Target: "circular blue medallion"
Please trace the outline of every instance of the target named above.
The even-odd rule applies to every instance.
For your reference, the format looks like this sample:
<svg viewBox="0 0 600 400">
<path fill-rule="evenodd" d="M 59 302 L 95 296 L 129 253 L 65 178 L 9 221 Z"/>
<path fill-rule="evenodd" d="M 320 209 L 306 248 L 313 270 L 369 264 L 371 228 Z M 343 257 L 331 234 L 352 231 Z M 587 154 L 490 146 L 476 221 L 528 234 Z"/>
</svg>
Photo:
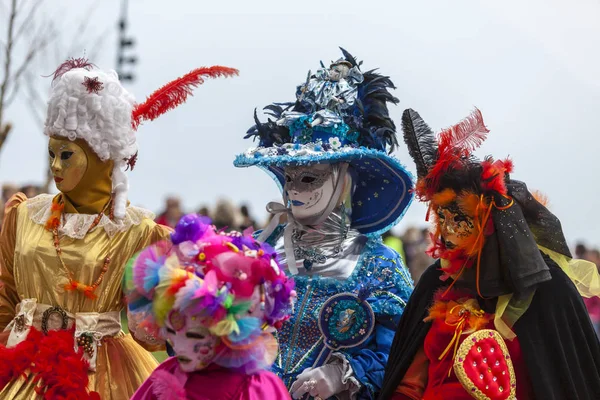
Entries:
<svg viewBox="0 0 600 400">
<path fill-rule="evenodd" d="M 375 317 L 372 309 L 368 302 L 362 301 L 355 295 L 351 293 L 343 293 L 330 297 L 322 306 L 318 320 L 319 328 L 325 339 L 325 344 L 329 349 L 336 350 L 342 348 L 349 348 L 357 346 L 364 342 L 371 334 L 375 325 Z"/>
</svg>

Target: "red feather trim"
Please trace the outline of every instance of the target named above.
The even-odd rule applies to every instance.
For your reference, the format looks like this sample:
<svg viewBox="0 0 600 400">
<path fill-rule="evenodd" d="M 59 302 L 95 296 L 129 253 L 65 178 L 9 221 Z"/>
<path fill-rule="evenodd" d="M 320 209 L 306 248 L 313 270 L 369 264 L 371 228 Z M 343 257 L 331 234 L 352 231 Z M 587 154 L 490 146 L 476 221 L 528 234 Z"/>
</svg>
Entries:
<svg viewBox="0 0 600 400">
<path fill-rule="evenodd" d="M 514 164 L 512 160 L 508 158 L 506 158 L 506 159 L 502 161 L 504 165 L 505 172 L 509 174 L 513 172 L 514 168 Z"/>
<path fill-rule="evenodd" d="M 495 160 L 488 158 L 481 163 L 483 170 L 481 175 L 482 187 L 483 191 L 494 191 L 501 194 L 506 195 L 507 191 L 505 179 L 505 175 L 513 171 L 513 164 L 510 159 L 493 161 Z"/>
<path fill-rule="evenodd" d="M 51 331 L 47 336 L 32 327 L 25 341 L 12 348 L 0 347 L 0 389 L 12 381 L 21 377 L 26 378 L 31 375 L 37 384 L 35 390 L 44 400 L 68 400 L 75 399 L 100 400 L 100 395 L 95 392 L 89 392 L 87 388 L 89 382 L 88 373 L 89 364 L 83 357 L 83 348 L 76 353 L 74 349 L 73 330 L 65 331 Z"/>
<path fill-rule="evenodd" d="M 56 69 L 54 73 L 45 77 L 53 76 L 53 81 L 60 77 L 72 69 L 82 68 L 87 70 L 91 70 L 95 65 L 91 63 L 85 58 L 72 58 L 68 59 Z"/>
<path fill-rule="evenodd" d="M 435 193 L 442 175 L 452 167 L 460 168 L 460 164 L 464 158 L 470 156 L 472 152 L 480 146 L 486 138 L 489 131 L 485 125 L 483 119 L 481 112 L 476 108 L 469 116 L 457 124 L 441 132 L 438 139 L 439 144 L 438 149 L 438 160 L 430 171 L 427 176 L 427 185 L 429 193 Z"/>
<path fill-rule="evenodd" d="M 474 260 L 472 257 L 467 256 L 464 249 L 457 249 L 451 250 L 447 249 L 441 240 L 441 238 L 431 234 L 431 243 L 432 243 L 426 252 L 429 256 L 435 259 L 443 259 L 449 262 L 442 270 L 446 277 L 459 273 L 462 268 L 471 268 L 473 264 Z"/>
<path fill-rule="evenodd" d="M 149 96 L 145 102 L 137 105 L 132 112 L 132 124 L 135 130 L 143 120 L 153 120 L 168 111 L 176 107 L 186 101 L 187 97 L 192 94 L 192 89 L 203 83 L 205 78 L 231 77 L 238 74 L 239 70 L 221 66 L 214 66 L 212 67 L 204 67 L 196 69 L 181 77 L 167 84 Z"/>
</svg>

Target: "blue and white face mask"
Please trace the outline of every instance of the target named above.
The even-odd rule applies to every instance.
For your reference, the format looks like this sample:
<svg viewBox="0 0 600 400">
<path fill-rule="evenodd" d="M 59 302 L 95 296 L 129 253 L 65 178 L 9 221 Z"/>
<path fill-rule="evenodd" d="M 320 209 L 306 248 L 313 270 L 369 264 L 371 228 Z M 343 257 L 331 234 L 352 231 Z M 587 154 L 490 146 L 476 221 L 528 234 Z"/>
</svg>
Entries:
<svg viewBox="0 0 600 400">
<path fill-rule="evenodd" d="M 325 219 L 338 202 L 344 177 L 340 174 L 341 170 L 339 165 L 325 164 L 316 164 L 305 166 L 292 166 L 286 167 L 285 172 L 286 182 L 284 188 L 284 194 L 291 206 L 291 210 L 294 217 L 299 223 L 308 225 L 315 224 Z"/>
</svg>

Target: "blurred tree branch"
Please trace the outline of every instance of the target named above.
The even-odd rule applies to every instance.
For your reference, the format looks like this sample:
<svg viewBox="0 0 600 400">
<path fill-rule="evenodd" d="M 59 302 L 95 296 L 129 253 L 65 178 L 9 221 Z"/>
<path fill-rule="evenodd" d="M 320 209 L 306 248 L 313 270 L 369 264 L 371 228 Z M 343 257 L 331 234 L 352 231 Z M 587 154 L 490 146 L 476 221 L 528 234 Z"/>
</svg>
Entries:
<svg viewBox="0 0 600 400">
<path fill-rule="evenodd" d="M 6 15 L 8 19 L 0 18 L 0 152 L 11 132 L 13 126 L 8 120 L 6 110 L 17 97 L 23 96 L 33 119 L 42 132 L 45 119 L 48 81 L 40 79 L 38 71 L 46 71 L 60 64 L 69 57 L 80 57 L 87 45 L 91 50 L 87 56 L 92 60 L 97 57 L 114 26 L 109 23 L 98 36 L 90 32 L 93 25 L 89 23 L 101 0 L 96 0 L 81 13 L 74 18 L 66 18 L 64 10 L 47 11 L 49 3 L 42 0 L 0 0 L 0 15 Z M 51 174 L 47 173 L 43 187 L 44 191 L 48 191 L 52 178 Z M 4 34 L 4 26 L 8 27 Z M 60 20 L 60 26 L 56 25 Z"/>
<path fill-rule="evenodd" d="M 104 42 L 110 35 L 110 31 L 115 29 L 111 23 L 99 34 L 92 34 L 89 22 L 93 17 L 100 0 L 96 0 L 77 18 L 79 22 L 76 26 L 75 30 L 71 30 L 68 35 L 63 34 L 54 39 L 51 47 L 37 58 L 36 62 L 39 66 L 38 70 L 46 69 L 49 65 L 54 67 L 59 65 L 70 57 L 79 57 L 84 55 L 92 61 L 96 59 L 104 47 Z M 41 80 L 29 71 L 25 79 L 26 87 L 27 105 L 32 117 L 39 129 L 43 132 L 46 115 L 47 101 L 46 103 L 48 80 Z M 43 192 L 48 192 L 53 181 L 52 173 L 48 167 L 45 177 L 45 181 L 42 187 Z M 54 71 L 48 71 L 49 75 Z"/>
<path fill-rule="evenodd" d="M 21 80 L 34 61 L 56 37 L 56 32 L 51 21 L 43 20 L 38 23 L 37 15 L 43 0 L 26 1 L 10 0 L 8 6 L 2 5 L 8 12 L 8 19 L 6 35 L 6 40 L 2 40 L 2 51 L 3 65 L 0 83 L 0 151 L 5 143 L 12 129 L 12 124 L 5 120 L 6 110 L 21 91 Z M 19 45 L 24 35 L 30 35 L 29 45 Z"/>
<path fill-rule="evenodd" d="M 5 52 L 4 61 L 3 78 L 0 87 L 0 149 L 1 149 L 12 127 L 11 123 L 5 123 L 3 118 L 6 93 L 9 86 L 9 79 L 12 60 L 13 38 L 14 28 L 17 11 L 16 6 L 16 0 L 12 0 L 10 14 L 8 24 L 8 29 L 7 40 L 3 45 Z"/>
</svg>

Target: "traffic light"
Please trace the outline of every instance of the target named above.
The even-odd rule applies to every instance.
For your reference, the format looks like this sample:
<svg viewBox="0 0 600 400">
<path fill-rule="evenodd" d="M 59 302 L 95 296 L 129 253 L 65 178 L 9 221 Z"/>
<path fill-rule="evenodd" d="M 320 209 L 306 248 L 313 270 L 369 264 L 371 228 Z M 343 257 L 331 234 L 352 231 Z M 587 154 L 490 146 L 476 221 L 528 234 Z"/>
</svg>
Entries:
<svg viewBox="0 0 600 400">
<path fill-rule="evenodd" d="M 127 0 L 123 0 L 122 14 L 118 25 L 119 29 L 118 42 L 117 67 L 117 72 L 121 81 L 127 81 L 132 82 L 135 78 L 135 74 L 127 67 L 129 66 L 133 67 L 137 62 L 137 58 L 135 55 L 125 54 L 131 52 L 135 44 L 135 40 L 133 38 L 126 35 L 127 21 Z"/>
</svg>

